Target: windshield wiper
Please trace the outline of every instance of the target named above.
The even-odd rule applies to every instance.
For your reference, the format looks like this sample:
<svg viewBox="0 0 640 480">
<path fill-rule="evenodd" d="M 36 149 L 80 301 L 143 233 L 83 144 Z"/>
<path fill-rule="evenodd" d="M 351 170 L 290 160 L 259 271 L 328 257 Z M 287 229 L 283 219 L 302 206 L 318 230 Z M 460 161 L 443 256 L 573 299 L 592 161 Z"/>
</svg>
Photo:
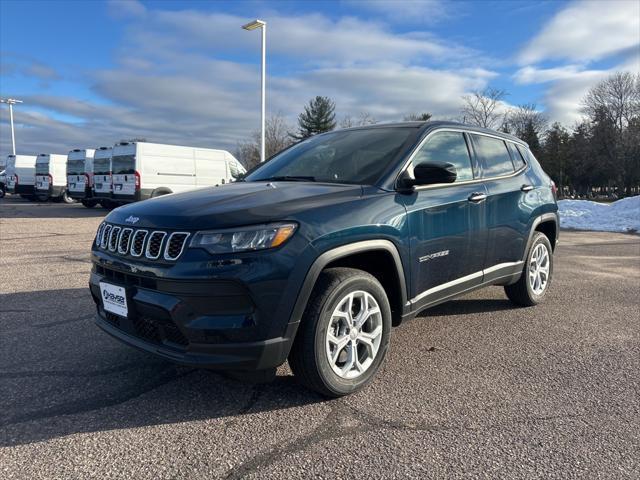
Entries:
<svg viewBox="0 0 640 480">
<path fill-rule="evenodd" d="M 286 175 L 284 176 L 275 176 L 262 179 L 259 180 L 262 181 L 309 181 L 313 182 L 316 181 L 315 177 L 311 176 L 292 176 Z"/>
</svg>

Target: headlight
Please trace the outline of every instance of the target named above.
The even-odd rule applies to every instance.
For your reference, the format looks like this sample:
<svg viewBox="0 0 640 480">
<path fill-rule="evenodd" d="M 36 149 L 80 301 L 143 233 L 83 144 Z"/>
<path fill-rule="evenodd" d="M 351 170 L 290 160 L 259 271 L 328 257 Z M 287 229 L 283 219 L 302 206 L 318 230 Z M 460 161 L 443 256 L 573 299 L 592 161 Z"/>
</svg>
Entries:
<svg viewBox="0 0 640 480">
<path fill-rule="evenodd" d="M 213 254 L 231 253 L 260 250 L 278 247 L 286 242 L 293 234 L 298 226 L 294 223 L 273 223 L 275 224 L 260 225 L 224 230 L 205 231 L 197 232 L 192 239 L 189 247 L 196 248 L 202 248 Z"/>
</svg>

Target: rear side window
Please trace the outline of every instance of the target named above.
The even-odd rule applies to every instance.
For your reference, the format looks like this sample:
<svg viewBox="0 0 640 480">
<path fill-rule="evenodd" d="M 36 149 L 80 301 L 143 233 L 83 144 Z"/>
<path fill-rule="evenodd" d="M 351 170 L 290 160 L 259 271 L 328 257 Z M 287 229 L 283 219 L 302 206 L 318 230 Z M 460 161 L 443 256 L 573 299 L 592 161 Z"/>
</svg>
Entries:
<svg viewBox="0 0 640 480">
<path fill-rule="evenodd" d="M 484 177 L 492 177 L 510 174 L 514 172 L 514 167 L 511 158 L 504 141 L 487 136 L 471 134 L 476 152 L 478 156 L 484 164 Z"/>
<path fill-rule="evenodd" d="M 456 168 L 457 174 L 456 182 L 459 182 L 473 179 L 473 174 L 469 152 L 463 133 L 459 132 L 437 132 L 432 135 L 421 149 L 416 154 L 413 158 L 411 169 L 420 163 L 431 162 L 445 162 L 453 164 Z"/>
<path fill-rule="evenodd" d="M 526 164 L 519 150 L 516 145 L 510 142 L 507 142 L 508 147 L 511 154 L 512 160 L 516 171 L 522 169 Z"/>
</svg>

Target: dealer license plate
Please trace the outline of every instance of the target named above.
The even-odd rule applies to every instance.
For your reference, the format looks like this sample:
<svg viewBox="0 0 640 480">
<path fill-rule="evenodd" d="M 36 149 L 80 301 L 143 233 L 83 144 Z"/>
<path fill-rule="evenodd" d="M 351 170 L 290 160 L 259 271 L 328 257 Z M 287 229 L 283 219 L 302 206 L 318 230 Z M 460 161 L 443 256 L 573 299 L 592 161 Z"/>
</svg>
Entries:
<svg viewBox="0 0 640 480">
<path fill-rule="evenodd" d="M 100 282 L 101 295 L 104 309 L 107 311 L 123 317 L 126 317 L 128 313 L 127 302 L 125 289 L 122 287 L 103 282 Z"/>
</svg>

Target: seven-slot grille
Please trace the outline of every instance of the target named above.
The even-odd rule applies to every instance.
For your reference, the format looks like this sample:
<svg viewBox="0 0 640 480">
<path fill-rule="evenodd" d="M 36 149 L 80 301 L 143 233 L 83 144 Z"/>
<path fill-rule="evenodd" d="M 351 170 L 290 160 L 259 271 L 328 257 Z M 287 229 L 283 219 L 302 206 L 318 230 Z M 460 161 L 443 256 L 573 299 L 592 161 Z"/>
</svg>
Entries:
<svg viewBox="0 0 640 480">
<path fill-rule="evenodd" d="M 171 232 L 131 228 L 102 223 L 98 229 L 95 242 L 96 246 L 103 250 L 124 255 L 130 255 L 134 257 L 144 257 L 151 260 L 163 259 L 169 261 L 174 261 L 178 259 L 186 247 L 189 232 Z"/>
</svg>

